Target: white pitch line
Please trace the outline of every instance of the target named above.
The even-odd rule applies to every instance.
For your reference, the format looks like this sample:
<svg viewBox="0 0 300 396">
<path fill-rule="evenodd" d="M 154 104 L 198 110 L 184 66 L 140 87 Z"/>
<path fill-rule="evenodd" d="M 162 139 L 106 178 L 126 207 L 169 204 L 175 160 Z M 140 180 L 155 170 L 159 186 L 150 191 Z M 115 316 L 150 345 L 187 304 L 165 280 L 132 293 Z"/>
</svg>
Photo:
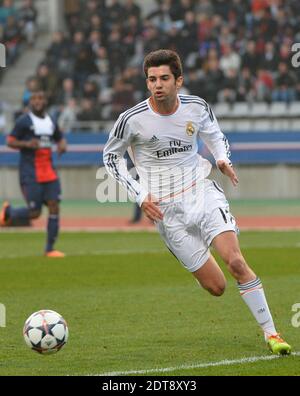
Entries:
<svg viewBox="0 0 300 396">
<path fill-rule="evenodd" d="M 143 254 L 170 254 L 167 250 L 163 248 L 156 249 L 141 249 L 143 250 L 135 249 L 106 250 L 103 251 L 99 250 L 92 250 L 73 252 L 67 252 L 67 257 L 78 257 L 91 255 L 92 256 L 97 256 L 120 255 Z M 280 249 L 295 248 L 299 248 L 300 244 L 298 242 L 297 244 L 275 245 L 269 244 L 258 246 L 254 244 L 241 244 L 242 249 L 264 249 L 269 248 L 269 249 L 273 248 Z M 23 258 L 33 257 L 35 258 L 39 258 L 42 256 L 39 254 L 11 254 L 0 254 L 0 259 L 14 259 L 22 257 Z"/>
<path fill-rule="evenodd" d="M 228 366 L 232 365 L 241 364 L 253 363 L 261 361 L 269 361 L 277 359 L 284 358 L 283 357 L 272 355 L 266 356 L 244 358 L 233 360 L 225 360 L 217 362 L 212 362 L 196 364 L 186 365 L 182 365 L 175 367 L 159 368 L 144 370 L 121 371 L 117 372 L 109 372 L 101 374 L 94 376 L 117 376 L 140 375 L 148 375 L 158 373 L 156 374 L 163 373 L 172 372 L 180 370 L 199 369 L 204 368 L 224 366 Z M 300 352 L 294 352 L 291 356 L 300 356 Z"/>
</svg>

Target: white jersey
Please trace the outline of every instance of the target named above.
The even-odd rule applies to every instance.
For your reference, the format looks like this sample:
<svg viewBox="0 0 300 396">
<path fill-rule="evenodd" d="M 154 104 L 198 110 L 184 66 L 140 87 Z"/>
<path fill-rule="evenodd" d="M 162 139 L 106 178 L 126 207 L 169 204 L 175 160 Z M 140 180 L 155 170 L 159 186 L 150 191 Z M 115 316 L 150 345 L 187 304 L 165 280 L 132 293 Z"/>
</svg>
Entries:
<svg viewBox="0 0 300 396">
<path fill-rule="evenodd" d="M 161 201 L 180 199 L 181 194 L 188 191 L 208 176 L 211 170 L 211 164 L 198 154 L 198 137 L 202 139 L 216 160 L 225 160 L 229 162 L 230 155 L 228 142 L 222 132 L 212 111 L 206 102 L 198 96 L 178 95 L 179 107 L 173 115 L 161 115 L 152 109 L 149 99 L 121 114 L 111 132 L 104 150 L 104 161 L 107 171 L 128 190 L 129 195 L 141 205 L 149 192 Z M 127 149 L 131 149 L 131 156 L 140 178 L 140 184 L 128 173 L 126 164 L 123 158 Z"/>
</svg>

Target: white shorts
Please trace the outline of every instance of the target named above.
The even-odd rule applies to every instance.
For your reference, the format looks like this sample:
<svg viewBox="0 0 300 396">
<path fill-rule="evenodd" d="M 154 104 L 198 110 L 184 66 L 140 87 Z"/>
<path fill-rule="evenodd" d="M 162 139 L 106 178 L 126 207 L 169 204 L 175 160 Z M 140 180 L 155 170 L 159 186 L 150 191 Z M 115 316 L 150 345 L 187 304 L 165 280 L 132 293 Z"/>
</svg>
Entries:
<svg viewBox="0 0 300 396">
<path fill-rule="evenodd" d="M 228 231 L 238 232 L 235 219 L 230 213 L 229 206 L 223 191 L 215 181 L 204 179 L 203 184 L 202 193 L 187 195 L 182 201 L 169 204 L 160 204 L 160 208 L 164 215 L 164 220 L 157 223 L 158 230 L 167 247 L 189 272 L 195 272 L 205 264 L 210 256 L 209 248 L 214 238 L 221 233 Z"/>
</svg>

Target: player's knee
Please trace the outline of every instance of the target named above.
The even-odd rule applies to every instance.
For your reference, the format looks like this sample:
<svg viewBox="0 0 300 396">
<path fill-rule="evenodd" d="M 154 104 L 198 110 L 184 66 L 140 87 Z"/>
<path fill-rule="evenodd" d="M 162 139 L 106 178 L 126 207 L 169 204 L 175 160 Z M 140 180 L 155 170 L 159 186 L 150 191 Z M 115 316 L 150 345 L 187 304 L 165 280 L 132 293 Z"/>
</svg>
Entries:
<svg viewBox="0 0 300 396">
<path fill-rule="evenodd" d="M 31 209 L 29 213 L 30 215 L 30 219 L 36 219 L 40 217 L 41 213 L 41 209 L 32 209 L 32 211 Z"/>
<path fill-rule="evenodd" d="M 49 213 L 55 215 L 59 214 L 59 203 L 56 201 L 49 201 L 47 204 L 49 211 Z"/>
</svg>

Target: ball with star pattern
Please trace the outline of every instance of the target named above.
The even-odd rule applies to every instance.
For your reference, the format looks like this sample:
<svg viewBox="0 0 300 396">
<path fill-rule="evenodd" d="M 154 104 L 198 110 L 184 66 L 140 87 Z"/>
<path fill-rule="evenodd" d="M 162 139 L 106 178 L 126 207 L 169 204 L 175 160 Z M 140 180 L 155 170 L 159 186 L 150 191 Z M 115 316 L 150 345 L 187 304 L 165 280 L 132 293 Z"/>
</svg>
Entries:
<svg viewBox="0 0 300 396">
<path fill-rule="evenodd" d="M 23 334 L 25 341 L 29 348 L 41 354 L 52 354 L 57 352 L 67 343 L 69 334 L 67 323 L 61 315 L 54 311 L 50 310 L 42 310 L 32 314 L 26 321 L 23 330 Z"/>
</svg>

